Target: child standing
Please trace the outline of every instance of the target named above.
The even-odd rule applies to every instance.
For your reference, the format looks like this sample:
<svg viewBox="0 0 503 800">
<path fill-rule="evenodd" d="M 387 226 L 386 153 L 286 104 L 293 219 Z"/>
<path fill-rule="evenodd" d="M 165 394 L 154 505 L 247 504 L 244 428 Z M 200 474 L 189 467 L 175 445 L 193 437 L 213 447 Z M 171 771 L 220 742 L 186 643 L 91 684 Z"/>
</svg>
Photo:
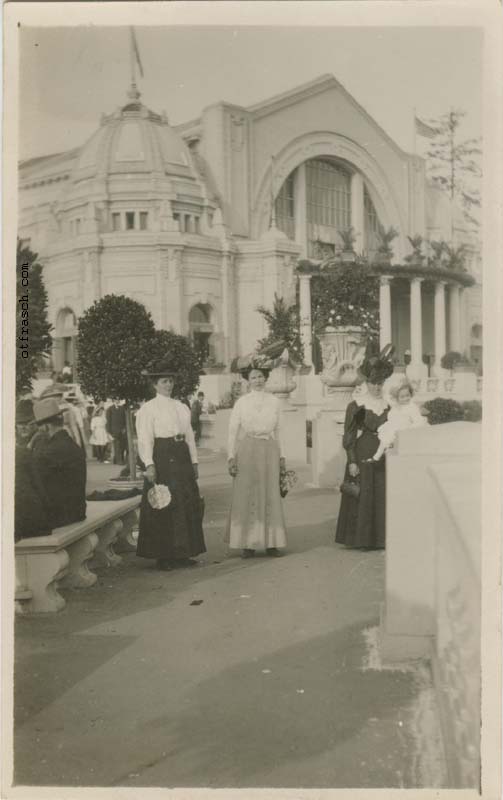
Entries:
<svg viewBox="0 0 503 800">
<path fill-rule="evenodd" d="M 387 421 L 378 428 L 377 432 L 380 443 L 378 448 L 373 457 L 370 461 L 377 461 L 382 457 L 386 450 L 393 446 L 398 431 L 425 425 L 427 421 L 420 411 L 417 405 L 413 400 L 414 389 L 409 382 L 405 382 L 393 387 L 390 391 L 390 395 L 395 401 L 395 405 L 389 410 Z"/>
</svg>

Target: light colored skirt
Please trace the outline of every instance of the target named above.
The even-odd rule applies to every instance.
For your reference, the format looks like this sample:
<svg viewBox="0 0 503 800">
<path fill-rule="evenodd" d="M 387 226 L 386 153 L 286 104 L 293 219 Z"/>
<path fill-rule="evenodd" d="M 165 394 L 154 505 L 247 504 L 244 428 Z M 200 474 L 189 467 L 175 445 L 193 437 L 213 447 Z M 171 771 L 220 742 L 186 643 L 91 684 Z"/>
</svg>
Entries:
<svg viewBox="0 0 503 800">
<path fill-rule="evenodd" d="M 286 534 L 283 510 L 279 487 L 279 466 L 280 455 L 277 442 L 273 439 L 264 439 L 245 437 L 238 446 L 237 459 L 238 474 L 233 480 L 233 492 L 227 532 L 227 541 L 231 549 L 251 549 L 286 548 Z"/>
</svg>

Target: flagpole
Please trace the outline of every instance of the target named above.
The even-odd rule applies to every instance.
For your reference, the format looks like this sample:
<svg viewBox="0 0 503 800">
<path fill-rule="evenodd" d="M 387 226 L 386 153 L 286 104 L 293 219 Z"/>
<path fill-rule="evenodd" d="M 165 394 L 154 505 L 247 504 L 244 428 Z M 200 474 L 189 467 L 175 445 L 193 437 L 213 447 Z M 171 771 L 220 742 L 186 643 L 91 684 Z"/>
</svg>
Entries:
<svg viewBox="0 0 503 800">
<path fill-rule="evenodd" d="M 135 67 L 135 52 L 134 54 L 133 30 L 134 29 L 130 28 L 130 55 L 131 75 L 131 79 L 132 85 L 134 88 L 136 84 Z"/>
</svg>

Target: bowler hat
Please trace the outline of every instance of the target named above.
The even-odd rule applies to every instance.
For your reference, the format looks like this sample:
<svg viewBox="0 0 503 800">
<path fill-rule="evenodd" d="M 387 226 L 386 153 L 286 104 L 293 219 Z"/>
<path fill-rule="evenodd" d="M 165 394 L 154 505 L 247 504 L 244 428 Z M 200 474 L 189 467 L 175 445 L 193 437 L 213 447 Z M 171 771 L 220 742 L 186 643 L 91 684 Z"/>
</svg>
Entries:
<svg viewBox="0 0 503 800">
<path fill-rule="evenodd" d="M 147 368 L 141 371 L 141 375 L 152 378 L 169 377 L 175 378 L 178 374 L 176 370 L 172 366 L 168 359 L 165 358 L 151 363 Z"/>
<path fill-rule="evenodd" d="M 35 420 L 33 408 L 33 401 L 30 399 L 23 399 L 18 402 L 16 409 L 16 423 L 21 424 L 26 424 L 34 421 Z"/>
<path fill-rule="evenodd" d="M 59 404 L 55 398 L 47 398 L 37 401 L 34 405 L 34 413 L 37 424 L 43 423 L 60 416 L 62 417 L 63 412 Z"/>
</svg>

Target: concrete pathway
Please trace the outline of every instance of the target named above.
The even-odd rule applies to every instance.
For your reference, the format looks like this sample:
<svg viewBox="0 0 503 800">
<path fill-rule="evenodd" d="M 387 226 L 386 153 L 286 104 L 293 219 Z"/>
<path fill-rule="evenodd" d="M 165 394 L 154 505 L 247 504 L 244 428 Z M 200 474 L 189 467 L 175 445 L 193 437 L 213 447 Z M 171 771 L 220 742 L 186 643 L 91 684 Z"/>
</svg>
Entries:
<svg viewBox="0 0 503 800">
<path fill-rule="evenodd" d="M 223 456 L 215 460 L 201 459 L 201 487 L 206 499 L 205 533 L 208 551 L 195 568 L 167 573 L 157 572 L 151 563 L 127 553 L 119 568 L 98 570 L 99 582 L 91 589 L 65 592 L 68 604 L 61 614 L 17 620 L 16 671 L 16 781 L 23 784 L 85 786 L 332 787 L 417 787 L 442 785 L 442 756 L 427 666 L 419 664 L 407 670 L 383 669 L 379 662 L 376 633 L 383 592 L 384 553 L 351 551 L 332 543 L 338 498 L 332 491 L 307 489 L 308 469 L 299 469 L 300 483 L 285 501 L 289 533 L 288 554 L 279 560 L 260 556 L 246 562 L 228 552 L 223 539 L 230 489 Z M 105 465 L 92 465 L 89 484 L 93 488 L 119 469 Z"/>
</svg>

